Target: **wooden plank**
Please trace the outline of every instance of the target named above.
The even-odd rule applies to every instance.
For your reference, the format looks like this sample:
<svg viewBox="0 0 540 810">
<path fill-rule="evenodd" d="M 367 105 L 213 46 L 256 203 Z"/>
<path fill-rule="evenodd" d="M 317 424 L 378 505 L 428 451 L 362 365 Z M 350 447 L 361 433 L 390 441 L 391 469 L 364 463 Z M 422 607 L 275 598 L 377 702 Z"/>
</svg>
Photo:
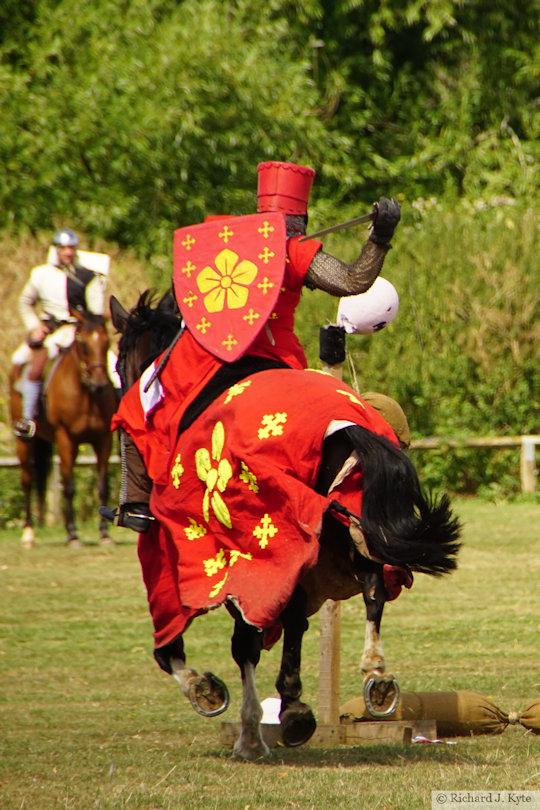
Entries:
<svg viewBox="0 0 540 810">
<path fill-rule="evenodd" d="M 403 721 L 364 721 L 356 723 L 333 725 L 319 725 L 309 743 L 329 745 L 333 744 L 356 745 L 364 743 L 389 743 L 408 744 L 412 743 L 413 730 L 412 723 Z"/>
<path fill-rule="evenodd" d="M 392 743 L 409 745 L 412 741 L 413 734 L 421 734 L 429 739 L 436 739 L 436 729 L 433 721 L 423 722 L 421 731 L 418 726 L 406 721 L 363 721 L 354 723 L 322 724 L 318 726 L 314 734 L 307 744 L 322 745 L 358 745 L 364 743 Z M 222 744 L 228 747 L 233 747 L 240 733 L 241 727 L 240 722 L 222 722 L 220 738 Z M 264 740 L 270 749 L 282 744 L 281 727 L 277 724 L 261 724 L 261 732 Z"/>
</svg>

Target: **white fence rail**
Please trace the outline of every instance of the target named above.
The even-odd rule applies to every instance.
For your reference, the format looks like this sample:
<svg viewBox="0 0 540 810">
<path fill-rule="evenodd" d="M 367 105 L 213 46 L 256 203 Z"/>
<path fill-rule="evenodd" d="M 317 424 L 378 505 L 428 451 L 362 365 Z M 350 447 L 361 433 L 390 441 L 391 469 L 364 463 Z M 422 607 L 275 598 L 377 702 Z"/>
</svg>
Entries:
<svg viewBox="0 0 540 810">
<path fill-rule="evenodd" d="M 521 491 L 527 494 L 534 494 L 536 490 L 537 471 L 535 453 L 536 448 L 540 443 L 540 435 L 523 435 L 508 437 L 485 437 L 462 439 L 429 438 L 411 441 L 411 450 L 420 451 L 438 450 L 448 448 L 520 448 L 520 469 Z M 60 515 L 59 457 L 54 455 L 52 473 L 53 485 L 50 489 L 48 507 L 49 513 Z M 17 467 L 19 463 L 17 458 L 13 456 L 0 457 L 0 469 L 5 468 Z M 95 464 L 95 456 L 81 455 L 77 460 L 77 466 L 90 466 Z M 110 459 L 110 465 L 116 465 L 120 463 L 120 456 L 112 455 Z"/>
</svg>

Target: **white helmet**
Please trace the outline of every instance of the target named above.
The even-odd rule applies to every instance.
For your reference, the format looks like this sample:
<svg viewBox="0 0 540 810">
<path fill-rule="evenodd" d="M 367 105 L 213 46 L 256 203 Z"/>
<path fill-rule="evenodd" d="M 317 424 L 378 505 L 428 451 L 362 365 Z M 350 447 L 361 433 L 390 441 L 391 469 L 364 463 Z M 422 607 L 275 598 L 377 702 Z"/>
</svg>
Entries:
<svg viewBox="0 0 540 810">
<path fill-rule="evenodd" d="M 369 334 L 379 331 L 394 319 L 399 309 L 399 297 L 395 288 L 389 281 L 379 276 L 370 288 L 364 293 L 358 295 L 341 298 L 338 309 L 337 325 L 343 327 L 348 334 Z"/>
<path fill-rule="evenodd" d="M 77 247 L 79 244 L 79 239 L 75 232 L 69 229 L 63 229 L 56 232 L 53 238 L 52 244 L 57 247 Z"/>
</svg>

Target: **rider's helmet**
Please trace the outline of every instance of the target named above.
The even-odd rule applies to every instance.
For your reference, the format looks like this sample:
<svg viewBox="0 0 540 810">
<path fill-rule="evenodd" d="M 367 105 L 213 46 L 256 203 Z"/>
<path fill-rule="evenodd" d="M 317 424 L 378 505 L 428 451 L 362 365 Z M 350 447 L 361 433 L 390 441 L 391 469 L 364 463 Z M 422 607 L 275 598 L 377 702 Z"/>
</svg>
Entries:
<svg viewBox="0 0 540 810">
<path fill-rule="evenodd" d="M 346 333 L 367 334 L 379 331 L 396 318 L 399 307 L 399 298 L 395 287 L 387 280 L 379 276 L 366 292 L 358 295 L 345 297 L 340 300 L 338 311 L 337 324 L 345 329 Z"/>
<path fill-rule="evenodd" d="M 315 173 L 311 168 L 290 163 L 270 161 L 258 165 L 258 212 L 281 212 L 291 215 L 306 215 L 308 202 Z"/>
<path fill-rule="evenodd" d="M 57 247 L 77 247 L 79 244 L 79 239 L 77 235 L 73 230 L 67 229 L 63 229 L 56 232 L 53 238 L 52 244 Z"/>
</svg>

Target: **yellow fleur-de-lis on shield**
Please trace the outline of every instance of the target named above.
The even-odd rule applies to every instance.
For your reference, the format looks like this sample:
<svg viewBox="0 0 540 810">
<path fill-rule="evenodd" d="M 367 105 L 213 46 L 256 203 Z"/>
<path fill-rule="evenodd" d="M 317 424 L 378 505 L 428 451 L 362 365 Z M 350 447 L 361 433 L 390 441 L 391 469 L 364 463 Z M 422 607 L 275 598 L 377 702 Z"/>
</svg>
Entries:
<svg viewBox="0 0 540 810">
<path fill-rule="evenodd" d="M 198 477 L 206 484 L 206 490 L 203 499 L 203 514 L 205 521 L 209 522 L 209 510 L 211 506 L 217 520 L 228 528 L 232 528 L 231 515 L 220 493 L 224 492 L 232 475 L 232 468 L 229 460 L 221 458 L 225 440 L 225 433 L 223 423 L 218 421 L 214 427 L 211 440 L 212 444 L 211 453 L 205 448 L 198 449 L 195 454 L 195 464 Z M 217 466 L 212 466 L 212 461 L 217 462 Z"/>
</svg>

